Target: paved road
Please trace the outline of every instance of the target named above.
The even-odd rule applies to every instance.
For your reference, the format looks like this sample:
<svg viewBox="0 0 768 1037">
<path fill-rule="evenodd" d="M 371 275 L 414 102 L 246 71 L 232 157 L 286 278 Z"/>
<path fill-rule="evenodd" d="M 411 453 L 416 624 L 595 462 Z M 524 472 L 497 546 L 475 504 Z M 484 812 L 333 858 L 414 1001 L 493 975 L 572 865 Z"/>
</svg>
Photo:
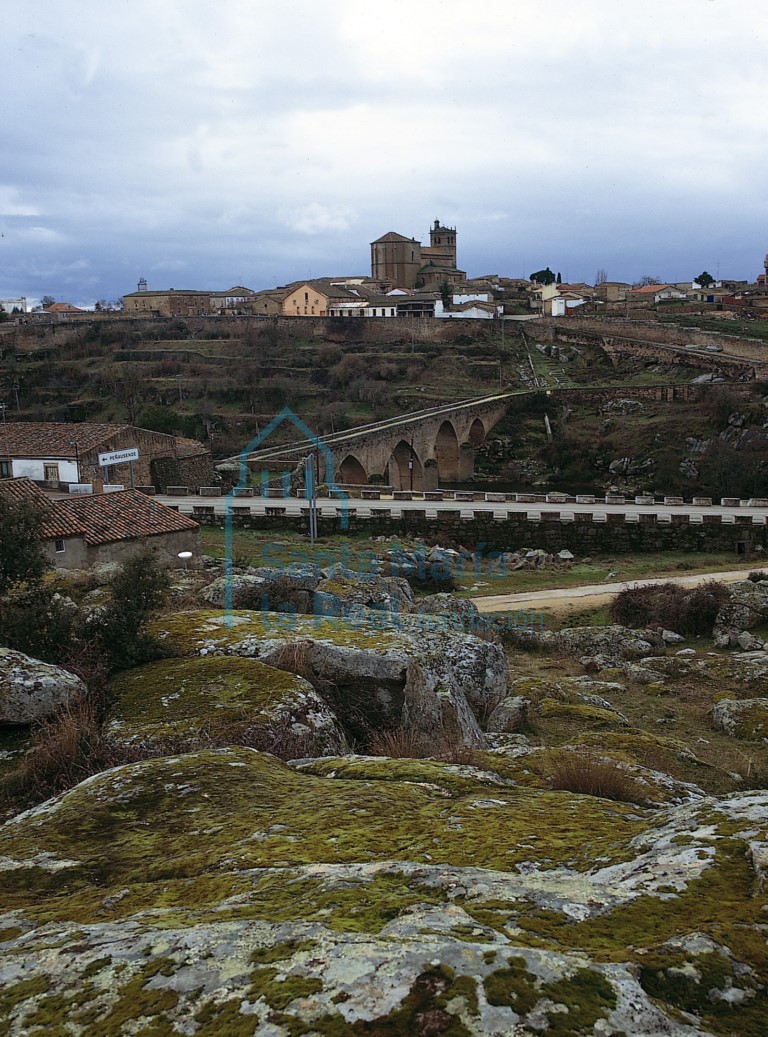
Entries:
<svg viewBox="0 0 768 1037">
<path fill-rule="evenodd" d="M 655 586 L 670 582 L 685 587 L 693 587 L 709 581 L 728 583 L 744 580 L 749 572 L 757 568 L 754 564 L 743 569 L 720 572 L 674 576 L 589 585 L 563 589 L 551 589 L 533 592 L 475 597 L 471 598 L 479 610 L 485 613 L 533 609 L 544 610 L 549 606 L 560 606 L 580 602 L 587 607 L 600 604 L 600 599 L 613 597 L 627 588 Z"/>
</svg>

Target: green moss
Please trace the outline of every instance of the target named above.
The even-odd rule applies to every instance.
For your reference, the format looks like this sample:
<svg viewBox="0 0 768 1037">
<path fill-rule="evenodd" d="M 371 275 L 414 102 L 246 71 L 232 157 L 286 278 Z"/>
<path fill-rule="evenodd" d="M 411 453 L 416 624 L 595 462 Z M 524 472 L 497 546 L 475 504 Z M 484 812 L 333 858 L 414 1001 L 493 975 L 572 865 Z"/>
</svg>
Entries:
<svg viewBox="0 0 768 1037">
<path fill-rule="evenodd" d="M 146 986 L 153 977 L 173 966 L 167 959 L 159 958 L 149 963 L 127 983 L 119 989 L 117 1000 L 105 1013 L 103 1008 L 93 1005 L 84 1011 L 73 1016 L 75 1021 L 84 1025 L 89 1037 L 123 1037 L 127 1028 L 146 1016 L 152 1029 L 148 1033 L 155 1032 L 159 1037 L 171 1029 L 171 1013 L 178 1003 L 179 995 L 172 989 Z"/>
<path fill-rule="evenodd" d="M 480 786 L 495 787 L 498 792 L 504 792 L 503 779 L 489 768 L 486 773 L 478 768 L 437 761 L 405 758 L 343 756 L 339 757 L 324 757 L 302 766 L 301 772 L 327 777 L 373 781 L 390 781 L 433 785 L 457 797 L 470 793 L 477 793 Z M 484 754 L 484 760 L 494 760 L 489 754 Z"/>
<path fill-rule="evenodd" d="M 740 1037 L 763 1037 L 768 1009 L 768 993 L 764 984 L 743 970 L 736 971 L 733 963 L 725 953 L 714 952 L 697 955 L 686 955 L 679 950 L 663 948 L 657 952 L 643 958 L 639 976 L 641 986 L 651 997 L 680 1011 L 701 1017 L 708 1029 L 724 1035 L 738 1031 Z"/>
<path fill-rule="evenodd" d="M 248 999 L 252 1001 L 262 998 L 274 1009 L 283 1010 L 293 1001 L 299 998 L 308 997 L 322 990 L 323 985 L 321 980 L 313 977 L 297 976 L 290 975 L 281 980 L 277 980 L 278 970 L 274 968 L 265 968 L 256 970 L 252 974 L 252 981 L 247 994 Z"/>
<path fill-rule="evenodd" d="M 179 904 L 197 910 L 250 887 L 242 871 L 278 866 L 402 859 L 509 870 L 532 857 L 525 840 L 530 832 L 541 832 L 536 859 L 588 870 L 597 856 L 609 861 L 625 859 L 629 840 L 647 827 L 640 810 L 573 795 L 512 788 L 489 789 L 482 781 L 468 782 L 464 795 L 451 800 L 449 809 L 443 790 L 401 781 L 330 780 L 294 772 L 273 758 L 247 749 L 230 749 L 146 762 L 106 773 L 71 791 L 45 816 L 29 818 L 0 831 L 0 853 L 30 863 L 13 871 L 15 889 L 7 893 L 7 909 L 28 907 L 40 921 L 66 918 L 86 922 L 103 916 L 102 902 L 110 886 L 130 889 L 109 911 L 116 918 L 142 907 Z M 42 850 L 79 863 L 52 873 L 32 863 Z M 278 911 L 293 908 L 291 886 L 284 881 L 275 892 Z M 418 777 L 418 762 L 408 764 L 412 778 Z M 424 776 L 431 781 L 436 769 L 426 766 Z"/>
<path fill-rule="evenodd" d="M 541 995 L 549 998 L 559 1005 L 565 1005 L 568 1009 L 567 1013 L 547 1011 L 548 1027 L 546 1031 L 548 1037 L 579 1037 L 593 1034 L 595 1025 L 600 1018 L 605 1018 L 616 1005 L 616 996 L 609 982 L 597 972 L 591 969 L 582 969 L 569 978 L 542 985 Z"/>
<path fill-rule="evenodd" d="M 213 733 L 230 731 L 238 724 L 266 724 L 281 716 L 290 717 L 306 708 L 308 686 L 300 677 L 252 659 L 212 656 L 203 658 L 163 660 L 123 672 L 113 679 L 111 689 L 113 704 L 109 715 L 118 737 L 160 743 L 178 736 L 203 730 Z"/>
<path fill-rule="evenodd" d="M 48 981 L 45 977 L 39 976 L 27 980 L 23 980 L 16 983 L 3 986 L 0 990 L 0 1021 L 10 1021 L 11 1014 L 15 1008 L 24 1002 L 47 992 L 49 986 Z"/>
<path fill-rule="evenodd" d="M 219 1004 L 211 1002 L 206 1005 L 195 1014 L 195 1021 L 200 1024 L 195 1030 L 195 1037 L 254 1037 L 258 1024 L 255 1015 L 241 1013 L 240 1008 L 243 998 L 235 998 Z"/>
<path fill-rule="evenodd" d="M 539 711 L 542 718 L 576 721 L 592 727 L 598 727 L 625 726 L 626 722 L 616 713 L 610 710 L 584 703 L 569 703 L 546 697 L 539 705 Z"/>
<path fill-rule="evenodd" d="M 251 962 L 255 964 L 269 964 L 287 959 L 298 953 L 310 950 L 317 946 L 317 942 L 313 940 L 299 940 L 276 944 L 272 946 L 258 949 L 251 954 Z"/>
<path fill-rule="evenodd" d="M 520 956 L 509 958 L 509 967 L 492 972 L 484 978 L 483 983 L 487 999 L 490 1005 L 510 1007 L 517 1015 L 524 1015 L 531 1011 L 540 998 L 536 988 L 536 977 L 528 970 L 526 959 Z"/>
<path fill-rule="evenodd" d="M 309 638 L 347 647 L 354 647 L 385 654 L 388 650 L 412 643 L 390 627 L 385 612 L 375 618 L 368 616 L 364 624 L 344 620 L 292 614 L 265 613 L 243 610 L 235 610 L 228 614 L 221 610 L 200 610 L 167 616 L 149 625 L 150 633 L 161 640 L 166 651 L 178 657 L 198 655 L 203 646 L 224 654 L 231 646 L 249 638 L 272 639 L 293 641 Z"/>
<path fill-rule="evenodd" d="M 765 739 L 768 735 L 768 707 L 765 700 L 757 701 L 752 700 L 748 705 L 744 703 L 735 715 L 735 721 L 733 731 L 734 737 L 745 740 L 756 740 Z"/>
</svg>

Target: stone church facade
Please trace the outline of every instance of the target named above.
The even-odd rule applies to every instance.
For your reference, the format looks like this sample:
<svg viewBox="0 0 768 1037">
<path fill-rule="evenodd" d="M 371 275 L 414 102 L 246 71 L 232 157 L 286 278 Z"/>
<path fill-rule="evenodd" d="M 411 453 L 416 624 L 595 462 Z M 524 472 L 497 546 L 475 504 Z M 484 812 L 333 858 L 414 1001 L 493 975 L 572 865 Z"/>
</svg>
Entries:
<svg viewBox="0 0 768 1037">
<path fill-rule="evenodd" d="M 390 283 L 395 287 L 437 289 L 444 283 L 452 285 L 465 283 L 467 273 L 457 268 L 456 228 L 442 227 L 436 219 L 430 231 L 430 246 L 424 246 L 414 238 L 408 238 L 394 231 L 389 232 L 371 243 L 371 268 L 373 280 Z"/>
</svg>

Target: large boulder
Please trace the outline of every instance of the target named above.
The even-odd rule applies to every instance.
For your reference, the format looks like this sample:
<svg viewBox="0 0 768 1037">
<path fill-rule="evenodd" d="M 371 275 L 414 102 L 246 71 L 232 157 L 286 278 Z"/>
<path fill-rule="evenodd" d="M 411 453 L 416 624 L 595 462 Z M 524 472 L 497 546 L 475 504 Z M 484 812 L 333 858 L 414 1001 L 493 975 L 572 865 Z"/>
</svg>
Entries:
<svg viewBox="0 0 768 1037">
<path fill-rule="evenodd" d="M 291 564 L 282 568 L 274 567 L 252 567 L 243 572 L 234 572 L 229 575 L 219 577 L 202 590 L 202 597 L 205 602 L 216 607 L 246 608 L 273 611 L 287 606 L 296 612 L 312 612 L 312 595 L 321 578 L 321 571 L 313 566 Z"/>
<path fill-rule="evenodd" d="M 278 751 L 284 756 L 322 755 L 346 751 L 346 742 L 330 709 L 308 681 L 295 674 L 280 670 L 253 659 L 211 656 L 204 658 L 157 661 L 119 674 L 112 680 L 110 718 L 106 730 L 112 739 L 128 745 L 153 750 L 166 747 L 167 751 L 205 747 L 210 741 L 214 744 L 240 743 Z"/>
<path fill-rule="evenodd" d="M 768 615 L 768 581 L 756 581 L 746 580 L 728 585 L 730 600 L 721 606 L 716 617 L 713 632 L 713 637 L 716 647 L 743 647 L 741 634 L 765 622 Z"/>
<path fill-rule="evenodd" d="M 577 659 L 584 658 L 599 657 L 604 663 L 599 668 L 605 668 L 605 664 L 627 659 L 636 659 L 648 654 L 654 644 L 662 644 L 660 634 L 649 630 L 637 630 L 617 625 L 600 627 L 586 627 L 566 628 L 559 631 L 544 631 L 536 635 L 539 642 L 545 646 Z"/>
<path fill-rule="evenodd" d="M 725 698 L 718 701 L 712 709 L 712 719 L 714 727 L 734 737 L 751 740 L 768 739 L 768 698 L 753 698 L 740 700 Z"/>
<path fill-rule="evenodd" d="M 342 574 L 333 574 L 323 578 L 316 586 L 313 601 L 313 612 L 318 615 L 342 617 L 358 606 L 396 613 L 409 613 L 414 610 L 415 602 L 413 591 L 406 579 L 395 577 L 387 577 L 370 574 L 356 574 L 347 570 Z"/>
<path fill-rule="evenodd" d="M 525 787 L 487 772 L 424 761 L 320 760 L 294 771 L 269 756 L 241 748 L 151 760 L 102 773 L 0 828 L 0 853 L 4 890 L 0 911 L 0 1030 L 11 1035 L 66 1034 L 311 1035 L 407 1034 L 416 1037 L 486 1037 L 491 1034 L 674 1037 L 762 1033 L 768 975 L 764 933 L 768 794 L 753 792 L 653 809 L 582 794 Z"/>
<path fill-rule="evenodd" d="M 277 613 L 203 611 L 166 617 L 153 628 L 172 655 L 233 655 L 253 658 L 307 677 L 318 689 L 348 732 L 365 744 L 372 730 L 408 725 L 420 733 L 475 746 L 485 743 L 480 723 L 506 694 L 506 659 L 501 647 L 467 634 L 426 630 L 420 616 L 396 616 L 363 608 L 353 616 L 340 619 Z"/>
<path fill-rule="evenodd" d="M 86 693 L 86 686 L 77 676 L 57 666 L 34 659 L 22 653 L 0 647 L 0 724 L 27 724 L 49 717 L 76 698 Z"/>
</svg>

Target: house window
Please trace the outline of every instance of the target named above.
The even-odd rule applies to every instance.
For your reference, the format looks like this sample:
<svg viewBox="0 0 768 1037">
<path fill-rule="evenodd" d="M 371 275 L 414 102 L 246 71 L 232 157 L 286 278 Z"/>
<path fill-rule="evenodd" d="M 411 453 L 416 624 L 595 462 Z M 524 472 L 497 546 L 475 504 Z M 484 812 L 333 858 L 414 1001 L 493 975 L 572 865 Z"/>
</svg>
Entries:
<svg viewBox="0 0 768 1037">
<path fill-rule="evenodd" d="M 12 475 L 12 466 L 10 460 L 0 460 L 0 478 L 10 478 Z"/>
<path fill-rule="evenodd" d="M 65 552 L 65 544 L 63 539 L 56 539 L 54 543 L 55 549 L 55 553 L 59 554 Z"/>
<path fill-rule="evenodd" d="M 59 467 L 57 463 L 51 464 L 44 464 L 44 481 L 49 482 L 59 482 Z"/>
</svg>

